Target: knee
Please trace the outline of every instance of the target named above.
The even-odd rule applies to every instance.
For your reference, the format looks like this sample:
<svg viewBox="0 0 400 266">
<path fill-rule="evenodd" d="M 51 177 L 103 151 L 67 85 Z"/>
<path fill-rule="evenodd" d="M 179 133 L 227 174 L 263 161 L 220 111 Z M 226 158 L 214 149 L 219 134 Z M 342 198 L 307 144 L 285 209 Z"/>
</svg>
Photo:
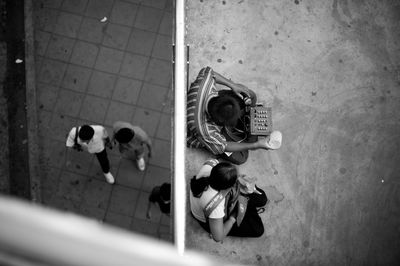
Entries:
<svg viewBox="0 0 400 266">
<path fill-rule="evenodd" d="M 260 206 L 265 206 L 267 204 L 268 200 L 267 196 L 264 194 L 260 201 Z"/>
<path fill-rule="evenodd" d="M 265 206 L 268 202 L 268 199 L 264 191 L 259 188 L 256 185 L 257 190 L 262 193 L 261 194 L 253 193 L 250 195 L 250 199 L 252 203 L 256 207 L 261 207 Z"/>
<path fill-rule="evenodd" d="M 254 228 L 253 237 L 261 237 L 264 233 L 264 228 L 262 223 L 261 225 Z"/>
</svg>

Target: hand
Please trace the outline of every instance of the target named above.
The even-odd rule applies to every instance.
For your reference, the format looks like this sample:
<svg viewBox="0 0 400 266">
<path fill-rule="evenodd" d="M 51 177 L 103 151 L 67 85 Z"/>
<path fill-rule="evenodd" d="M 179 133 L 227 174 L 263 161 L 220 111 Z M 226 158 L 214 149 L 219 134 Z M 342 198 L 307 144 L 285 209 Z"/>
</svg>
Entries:
<svg viewBox="0 0 400 266">
<path fill-rule="evenodd" d="M 149 211 L 147 211 L 146 216 L 147 219 L 151 219 L 151 212 Z"/>
<path fill-rule="evenodd" d="M 238 205 L 240 204 L 236 204 L 236 205 L 233 209 L 229 216 L 230 220 L 231 219 L 233 218 L 236 222 L 236 219 L 238 215 Z"/>
<path fill-rule="evenodd" d="M 113 147 L 113 146 L 112 142 L 108 139 L 106 139 L 105 144 L 106 147 L 110 149 L 114 148 Z"/>
<path fill-rule="evenodd" d="M 269 140 L 269 135 L 267 138 L 263 138 L 259 139 L 256 143 L 258 148 L 265 149 L 265 150 L 269 150 L 268 145 L 267 147 L 267 143 Z"/>
<path fill-rule="evenodd" d="M 246 85 L 236 83 L 235 86 L 235 92 L 239 94 L 245 94 L 245 96 L 249 97 L 252 95 L 250 95 L 248 87 L 244 86 Z"/>
</svg>

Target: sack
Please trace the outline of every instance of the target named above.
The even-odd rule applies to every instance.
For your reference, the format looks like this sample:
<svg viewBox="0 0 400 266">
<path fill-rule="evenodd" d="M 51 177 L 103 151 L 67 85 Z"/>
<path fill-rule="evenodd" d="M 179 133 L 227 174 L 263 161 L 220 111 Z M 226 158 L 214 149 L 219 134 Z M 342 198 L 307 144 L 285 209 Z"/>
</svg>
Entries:
<svg viewBox="0 0 400 266">
<path fill-rule="evenodd" d="M 240 175 L 239 175 L 237 180 L 238 180 L 240 192 L 245 194 L 249 194 L 254 193 L 261 194 L 261 192 L 257 190 L 256 185 L 257 178 L 252 176 L 249 176 L 242 174 Z"/>
<path fill-rule="evenodd" d="M 78 126 L 77 126 L 75 131 L 75 135 L 73 149 L 79 151 L 83 151 L 82 145 L 81 145 L 77 142 L 78 134 L 79 133 L 78 130 Z"/>
</svg>

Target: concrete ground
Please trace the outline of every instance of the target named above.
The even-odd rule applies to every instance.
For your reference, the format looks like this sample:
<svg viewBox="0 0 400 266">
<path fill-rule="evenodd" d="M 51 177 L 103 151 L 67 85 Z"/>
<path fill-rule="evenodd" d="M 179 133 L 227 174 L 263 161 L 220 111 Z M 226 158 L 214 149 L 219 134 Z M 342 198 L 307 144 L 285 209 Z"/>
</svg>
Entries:
<svg viewBox="0 0 400 266">
<path fill-rule="evenodd" d="M 86 216 L 123 228 L 172 242 L 172 227 L 171 218 L 161 213 L 157 207 L 152 209 L 152 219 L 146 219 L 146 210 L 149 194 L 154 186 L 170 181 L 170 150 L 171 108 L 172 91 L 171 87 L 172 67 L 171 61 L 172 25 L 172 0 L 159 0 L 151 1 L 129 0 L 124 1 L 114 0 L 34 0 L 37 104 L 39 127 L 39 144 L 42 178 L 42 200 L 45 205 Z M 106 182 L 96 158 L 88 153 L 74 152 L 71 166 L 66 168 L 64 156 L 66 135 L 72 127 L 84 124 L 98 124 L 105 125 L 110 135 L 112 125 L 117 120 L 128 121 L 143 128 L 152 139 L 154 155 L 148 162 L 148 168 L 143 172 L 138 171 L 132 161 L 121 159 L 117 150 L 108 151 L 112 173 L 116 179 L 116 184 L 110 185 Z"/>
<path fill-rule="evenodd" d="M 221 1 L 187 1 L 187 42 L 190 46 L 190 71 L 189 78 L 192 83 L 201 68 L 208 65 L 232 80 L 246 85 L 257 93 L 260 100 L 273 109 L 273 127 L 283 133 L 283 145 L 279 151 L 252 151 L 247 163 L 239 167 L 240 171 L 258 177 L 258 183 L 272 200 L 262 215 L 265 227 L 265 235 L 257 239 L 241 239 L 229 237 L 221 244 L 210 239 L 187 212 L 186 249 L 200 250 L 233 263 L 261 265 L 400 265 L 400 112 L 400 3 L 396 1 L 353 0 L 307 1 L 295 0 L 249 1 L 243 0 Z M 195 174 L 208 154 L 198 150 L 188 149 L 187 162 L 188 178 Z"/>
</svg>

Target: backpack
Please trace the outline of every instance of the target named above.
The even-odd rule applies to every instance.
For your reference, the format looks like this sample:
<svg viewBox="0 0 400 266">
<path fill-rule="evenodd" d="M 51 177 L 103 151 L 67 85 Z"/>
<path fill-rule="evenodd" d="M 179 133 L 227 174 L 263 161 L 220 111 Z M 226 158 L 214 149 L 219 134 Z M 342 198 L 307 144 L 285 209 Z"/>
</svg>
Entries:
<svg viewBox="0 0 400 266">
<path fill-rule="evenodd" d="M 237 207 L 237 213 L 236 222 L 239 227 L 247 210 L 248 197 L 240 193 L 239 183 L 237 181 L 233 187 L 219 192 L 207 203 L 203 210 L 206 220 L 212 212 L 221 202 L 225 197 L 225 207 L 224 205 L 225 215 L 223 221 L 225 222 L 235 210 Z"/>
<path fill-rule="evenodd" d="M 74 149 L 78 151 L 83 151 L 82 145 L 81 145 L 77 142 L 78 136 L 78 126 L 77 126 L 75 131 L 75 135 L 73 149 Z"/>
</svg>

